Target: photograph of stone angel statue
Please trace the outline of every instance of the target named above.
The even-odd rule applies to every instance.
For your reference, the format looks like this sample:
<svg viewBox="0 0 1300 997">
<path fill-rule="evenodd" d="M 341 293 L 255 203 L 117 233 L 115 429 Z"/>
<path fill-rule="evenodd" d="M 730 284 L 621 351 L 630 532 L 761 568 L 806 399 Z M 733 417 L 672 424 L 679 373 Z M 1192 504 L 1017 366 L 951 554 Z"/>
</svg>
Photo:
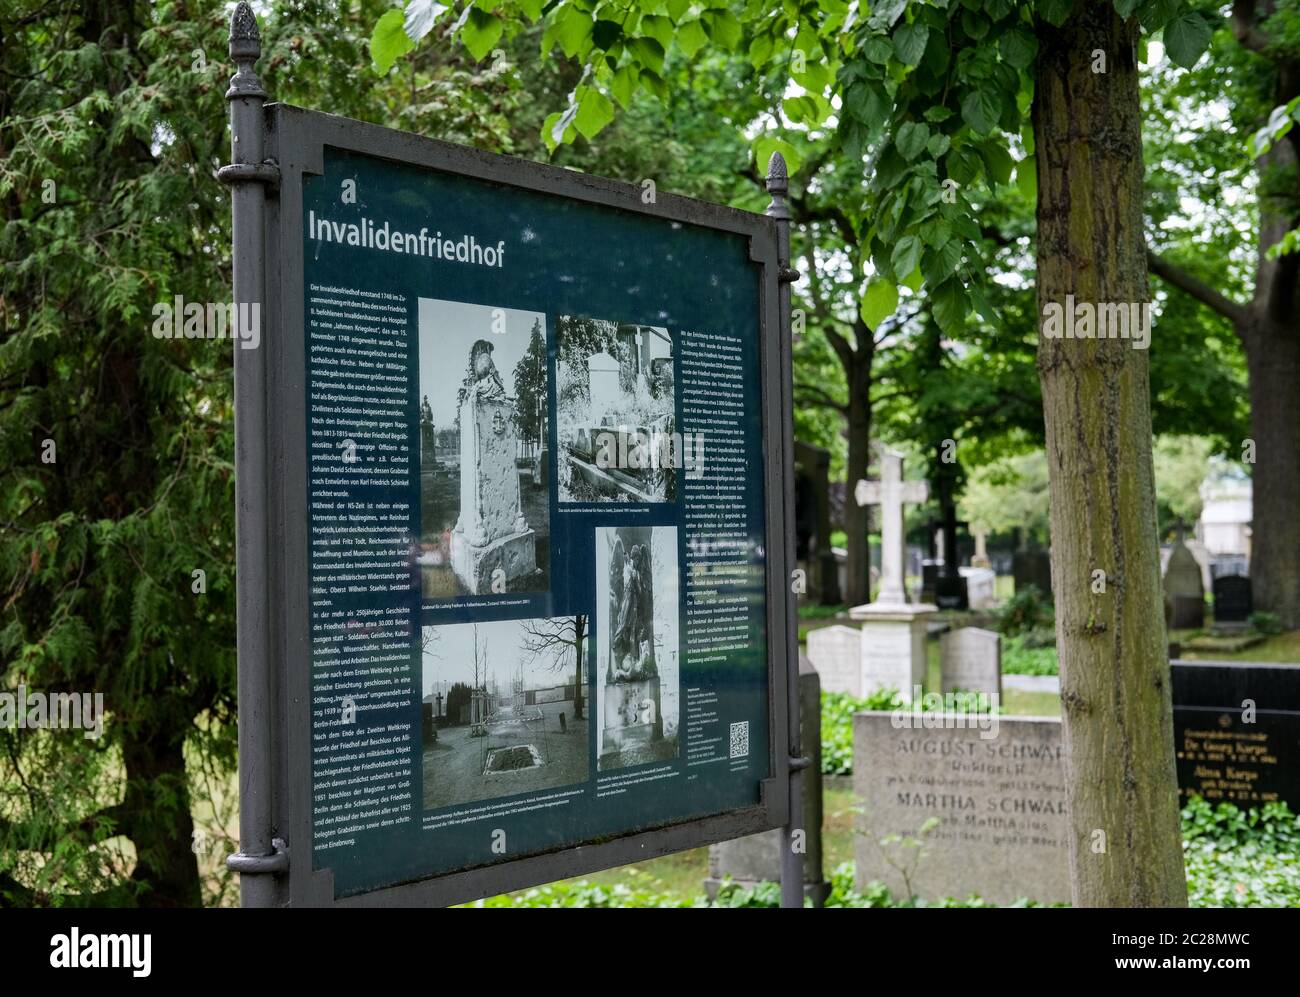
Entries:
<svg viewBox="0 0 1300 997">
<path fill-rule="evenodd" d="M 613 527 L 596 529 L 596 673 L 599 770 L 604 771 L 673 758 L 679 754 L 680 676 L 680 613 L 677 527 Z"/>
<path fill-rule="evenodd" d="M 545 590 L 549 585 L 549 475 L 546 319 L 541 313 L 423 298 L 419 299 L 419 447 L 421 527 L 416 559 L 426 600 Z"/>
<path fill-rule="evenodd" d="M 557 318 L 557 486 L 559 502 L 675 502 L 682 456 L 681 435 L 676 431 L 674 350 L 672 337 L 666 328 L 573 316 Z"/>
</svg>

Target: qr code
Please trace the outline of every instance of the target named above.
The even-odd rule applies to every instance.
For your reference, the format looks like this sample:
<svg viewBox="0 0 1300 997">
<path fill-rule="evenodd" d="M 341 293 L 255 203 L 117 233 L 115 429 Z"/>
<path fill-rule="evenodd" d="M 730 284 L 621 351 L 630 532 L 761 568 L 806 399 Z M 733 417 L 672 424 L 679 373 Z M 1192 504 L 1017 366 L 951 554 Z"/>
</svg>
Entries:
<svg viewBox="0 0 1300 997">
<path fill-rule="evenodd" d="M 749 721 L 734 723 L 730 724 L 730 759 L 747 757 L 749 752 Z"/>
</svg>

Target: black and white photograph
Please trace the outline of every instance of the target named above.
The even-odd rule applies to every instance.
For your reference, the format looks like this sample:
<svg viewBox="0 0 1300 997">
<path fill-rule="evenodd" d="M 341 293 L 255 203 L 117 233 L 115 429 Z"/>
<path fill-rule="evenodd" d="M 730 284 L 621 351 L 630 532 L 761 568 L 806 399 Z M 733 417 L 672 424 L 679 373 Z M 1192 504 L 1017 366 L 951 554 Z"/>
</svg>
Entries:
<svg viewBox="0 0 1300 997">
<path fill-rule="evenodd" d="M 587 780 L 590 769 L 585 659 L 588 652 L 588 615 L 423 627 L 422 636 L 422 769 L 424 810 L 432 810 L 519 793 L 550 789 Z"/>
<path fill-rule="evenodd" d="M 575 316 L 560 316 L 557 320 L 557 448 L 561 457 L 557 463 L 558 499 L 564 503 L 611 502 L 675 502 L 677 484 L 674 464 L 681 461 L 679 437 L 675 434 L 675 361 L 672 337 L 666 328 Z"/>
<path fill-rule="evenodd" d="M 679 755 L 680 677 L 680 608 L 676 527 L 644 527 L 596 528 L 596 553 L 597 657 L 596 661 L 597 715 L 599 719 L 599 770 L 605 771 L 674 758 Z"/>
<path fill-rule="evenodd" d="M 419 300 L 419 389 L 421 533 L 417 555 L 423 599 L 434 600 L 465 596 L 546 590 L 549 584 L 549 485 L 546 320 L 541 313 L 423 298 Z"/>
</svg>

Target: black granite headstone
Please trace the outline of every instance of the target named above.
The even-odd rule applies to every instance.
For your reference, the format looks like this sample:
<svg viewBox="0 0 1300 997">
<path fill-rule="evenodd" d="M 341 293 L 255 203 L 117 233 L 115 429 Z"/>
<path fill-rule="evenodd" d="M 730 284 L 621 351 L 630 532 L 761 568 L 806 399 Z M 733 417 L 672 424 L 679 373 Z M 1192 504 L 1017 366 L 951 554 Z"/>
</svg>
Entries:
<svg viewBox="0 0 1300 997">
<path fill-rule="evenodd" d="M 1052 595 L 1050 555 L 1044 550 L 1021 550 L 1013 554 L 1013 571 L 1015 590 L 1018 593 L 1030 585 L 1037 587 L 1043 597 L 1050 600 Z"/>
<path fill-rule="evenodd" d="M 1171 663 L 1174 733 L 1180 801 L 1198 795 L 1213 803 L 1228 801 L 1242 807 L 1258 806 L 1271 801 L 1286 801 L 1294 811 L 1300 809 L 1300 665 L 1253 662 L 1199 662 L 1176 660 Z"/>
<path fill-rule="evenodd" d="M 1253 604 L 1251 580 L 1248 576 L 1236 575 L 1216 577 L 1213 582 L 1214 615 L 1215 623 L 1245 623 L 1249 618 L 1253 610 Z"/>
</svg>

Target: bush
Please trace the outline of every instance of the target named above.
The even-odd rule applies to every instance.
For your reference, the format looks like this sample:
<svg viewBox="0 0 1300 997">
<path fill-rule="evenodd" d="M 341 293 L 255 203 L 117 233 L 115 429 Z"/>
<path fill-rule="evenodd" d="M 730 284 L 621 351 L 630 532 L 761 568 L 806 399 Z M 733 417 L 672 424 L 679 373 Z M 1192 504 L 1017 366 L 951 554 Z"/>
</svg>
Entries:
<svg viewBox="0 0 1300 997">
<path fill-rule="evenodd" d="M 1041 631 L 1034 630 L 1022 635 L 1011 637 L 1004 641 L 1002 651 L 1002 674 L 1039 675 L 1059 675 L 1059 659 L 1054 646 L 1037 644 L 1032 638 Z"/>
<path fill-rule="evenodd" d="M 1266 611 L 1255 611 L 1249 617 L 1249 622 L 1252 628 L 1259 633 L 1267 635 L 1276 635 L 1282 633 L 1284 628 L 1277 614 Z"/>
<path fill-rule="evenodd" d="M 1300 907 L 1300 819 L 1282 802 L 1244 810 L 1229 803 L 1214 805 L 1195 797 L 1183 808 L 1184 856 L 1191 907 Z"/>
<path fill-rule="evenodd" d="M 862 698 L 839 692 L 823 692 L 821 696 L 821 713 L 822 773 L 828 775 L 846 775 L 852 772 L 852 717 L 855 712 L 874 710 L 888 711 L 901 708 L 904 704 L 902 698 L 894 690 L 882 690 Z"/>
<path fill-rule="evenodd" d="M 1005 636 L 1013 636 L 1036 630 L 1049 629 L 1053 626 L 1054 620 L 1051 604 L 1036 586 L 1029 585 L 1018 591 L 1001 609 L 998 620 L 998 629 Z"/>
</svg>

